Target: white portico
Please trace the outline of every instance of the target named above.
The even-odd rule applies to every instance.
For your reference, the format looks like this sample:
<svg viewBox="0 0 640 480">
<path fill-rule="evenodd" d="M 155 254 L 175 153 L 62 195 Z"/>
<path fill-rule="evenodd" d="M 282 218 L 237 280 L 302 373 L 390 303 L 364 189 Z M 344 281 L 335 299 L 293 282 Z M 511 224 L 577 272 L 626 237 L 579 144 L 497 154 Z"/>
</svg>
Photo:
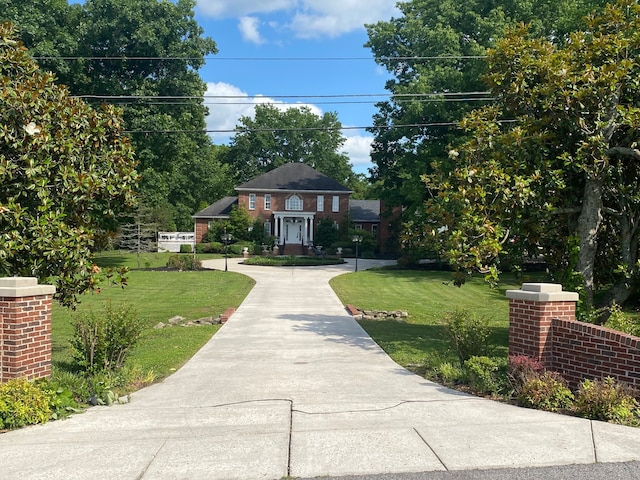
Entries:
<svg viewBox="0 0 640 480">
<path fill-rule="evenodd" d="M 279 245 L 308 245 L 314 243 L 313 230 L 313 224 L 315 216 L 315 212 L 297 212 L 278 211 L 273 212 L 274 222 L 274 235 L 277 239 Z"/>
</svg>

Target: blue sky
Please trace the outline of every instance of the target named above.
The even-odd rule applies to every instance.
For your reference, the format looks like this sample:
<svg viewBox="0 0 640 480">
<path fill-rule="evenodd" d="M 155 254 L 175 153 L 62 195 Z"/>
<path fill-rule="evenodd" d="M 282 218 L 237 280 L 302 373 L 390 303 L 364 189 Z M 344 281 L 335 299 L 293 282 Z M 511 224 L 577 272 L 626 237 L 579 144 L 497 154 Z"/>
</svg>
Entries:
<svg viewBox="0 0 640 480">
<path fill-rule="evenodd" d="M 197 0 L 196 17 L 206 34 L 216 41 L 219 51 L 199 73 L 208 85 L 207 96 L 236 96 L 241 98 L 230 99 L 208 98 L 210 112 L 207 128 L 215 130 L 229 130 L 235 128 L 241 115 L 252 115 L 255 102 L 274 102 L 284 108 L 297 104 L 308 105 L 315 113 L 336 112 L 343 126 L 350 127 L 371 125 L 376 109 L 373 103 L 386 97 L 330 97 L 342 95 L 380 94 L 385 92 L 384 84 L 390 76 L 373 61 L 371 51 L 363 46 L 368 40 L 364 24 L 399 16 L 393 0 Z M 346 130 L 342 133 L 348 138 L 345 147 L 355 171 L 365 173 L 371 165 L 369 157 L 371 135 L 363 130 Z M 228 143 L 230 134 L 212 134 L 215 143 Z M 295 58 L 300 60 L 265 60 L 269 58 Z M 334 103 L 337 102 L 366 102 L 364 103 Z"/>
</svg>

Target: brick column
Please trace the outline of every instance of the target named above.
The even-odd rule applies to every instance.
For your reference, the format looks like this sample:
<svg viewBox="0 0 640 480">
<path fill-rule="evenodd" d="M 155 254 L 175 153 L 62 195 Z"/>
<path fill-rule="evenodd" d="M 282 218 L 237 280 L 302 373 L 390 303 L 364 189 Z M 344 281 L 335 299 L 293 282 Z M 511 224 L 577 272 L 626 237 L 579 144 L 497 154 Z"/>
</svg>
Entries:
<svg viewBox="0 0 640 480">
<path fill-rule="evenodd" d="M 552 319 L 575 320 L 575 306 L 578 299 L 578 294 L 573 292 L 564 292 L 560 284 L 536 283 L 524 283 L 520 290 L 508 290 L 505 295 L 510 299 L 509 306 L 509 355 L 524 355 L 539 360 L 548 370 L 553 368 Z"/>
<path fill-rule="evenodd" d="M 42 378 L 51 374 L 51 313 L 52 297 L 55 292 L 55 287 L 48 285 L 39 285 L 36 278 L 25 277 L 0 278 L 0 382 L 5 382 L 13 378 L 24 377 L 28 379 Z"/>
</svg>

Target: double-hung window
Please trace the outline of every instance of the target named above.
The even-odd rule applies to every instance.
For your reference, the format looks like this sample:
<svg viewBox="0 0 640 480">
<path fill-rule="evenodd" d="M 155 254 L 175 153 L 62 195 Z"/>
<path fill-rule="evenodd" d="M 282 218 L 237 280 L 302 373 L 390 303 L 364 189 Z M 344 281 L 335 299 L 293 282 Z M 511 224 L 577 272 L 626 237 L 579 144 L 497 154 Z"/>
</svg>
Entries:
<svg viewBox="0 0 640 480">
<path fill-rule="evenodd" d="M 271 208 L 271 194 L 265 194 L 264 197 L 264 209 L 266 210 L 270 210 Z"/>
<path fill-rule="evenodd" d="M 256 194 L 252 193 L 250 194 L 249 195 L 249 210 L 255 210 L 256 206 Z"/>
<path fill-rule="evenodd" d="M 340 197 L 338 196 L 333 196 L 332 203 L 332 212 L 339 212 L 339 205 Z"/>
<path fill-rule="evenodd" d="M 318 195 L 317 198 L 317 206 L 316 210 L 319 212 L 323 212 L 324 210 L 324 195 Z"/>
</svg>

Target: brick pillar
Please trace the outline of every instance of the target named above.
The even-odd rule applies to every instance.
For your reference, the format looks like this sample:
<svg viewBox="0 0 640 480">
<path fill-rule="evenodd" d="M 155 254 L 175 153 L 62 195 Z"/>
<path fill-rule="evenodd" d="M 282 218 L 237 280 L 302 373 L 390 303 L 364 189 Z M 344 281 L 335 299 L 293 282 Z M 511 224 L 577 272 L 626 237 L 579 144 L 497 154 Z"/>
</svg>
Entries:
<svg viewBox="0 0 640 480">
<path fill-rule="evenodd" d="M 34 379 L 51 375 L 51 315 L 52 297 L 55 292 L 55 287 L 48 285 L 39 285 L 36 278 L 25 277 L 0 278 L 0 383 L 13 378 L 24 377 L 28 379 Z"/>
<path fill-rule="evenodd" d="M 578 294 L 573 292 L 564 292 L 560 284 L 536 283 L 524 283 L 520 290 L 507 290 L 506 295 L 509 300 L 509 355 L 525 355 L 538 360 L 548 369 L 553 369 L 552 319 L 575 320 L 575 306 L 578 299 Z"/>
</svg>

